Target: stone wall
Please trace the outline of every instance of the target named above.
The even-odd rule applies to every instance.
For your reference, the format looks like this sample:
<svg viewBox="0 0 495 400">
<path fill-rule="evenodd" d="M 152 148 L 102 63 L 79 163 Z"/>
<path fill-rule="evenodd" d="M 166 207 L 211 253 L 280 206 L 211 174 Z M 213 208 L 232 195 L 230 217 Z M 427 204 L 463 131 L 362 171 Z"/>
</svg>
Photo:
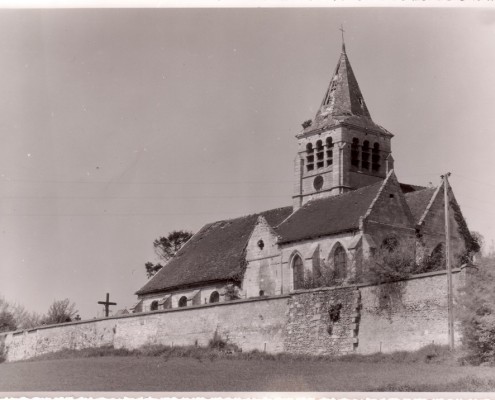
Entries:
<svg viewBox="0 0 495 400">
<path fill-rule="evenodd" d="M 239 300 L 235 301 L 144 313 L 42 327 L 32 330 L 9 333 L 5 336 L 6 357 L 8 361 L 22 360 L 39 355 L 64 349 L 78 349 L 110 345 L 115 347 L 132 349 L 148 344 L 181 345 L 207 345 L 216 331 L 225 339 L 236 344 L 244 350 L 264 350 L 274 353 L 283 351 L 283 341 L 288 296 L 279 296 L 263 299 Z"/>
<path fill-rule="evenodd" d="M 391 284 L 395 290 L 382 292 L 379 287 L 363 285 L 303 290 L 284 295 L 202 305 L 62 324 L 0 335 L 0 344 L 4 341 L 7 361 L 14 361 L 64 349 L 78 349 L 108 345 L 118 348 L 132 349 L 148 344 L 179 345 L 206 345 L 216 331 L 223 338 L 247 351 L 256 349 L 273 353 L 282 352 L 313 354 L 331 354 L 389 352 L 397 350 L 415 350 L 430 343 L 447 344 L 447 288 L 445 271 L 441 271 L 417 276 L 407 280 Z M 453 279 L 454 287 L 459 287 L 464 278 L 464 272 L 455 269 Z"/>
<path fill-rule="evenodd" d="M 344 354 L 352 352 L 357 344 L 358 323 L 360 302 L 360 294 L 356 287 L 339 287 L 322 290 L 318 289 L 302 292 L 297 292 L 292 295 L 289 301 L 288 319 L 285 331 L 284 345 L 287 352 L 302 354 Z"/>
<path fill-rule="evenodd" d="M 115 334 L 115 320 L 111 319 L 104 319 L 106 320 L 90 321 L 84 323 L 55 325 L 51 327 L 39 327 L 41 328 L 17 332 L 7 335 L 5 339 L 5 345 L 7 352 L 7 361 L 13 361 L 30 358 L 38 355 L 57 351 L 65 348 L 70 349 L 78 349 L 108 345 L 112 345 Z"/>
<path fill-rule="evenodd" d="M 359 344 L 356 350 L 360 353 L 367 354 L 380 351 L 389 352 L 400 350 L 414 350 L 431 343 L 444 345 L 448 344 L 447 293 L 447 279 L 445 271 L 441 271 L 418 275 L 412 279 L 394 283 L 394 290 L 383 292 L 375 286 L 360 287 L 362 309 L 360 313 L 359 334 Z M 453 272 L 454 293 L 462 283 L 465 272 L 458 269 Z M 460 337 L 458 331 L 455 336 L 457 341 Z M 391 293 L 384 297 L 385 292 Z"/>
</svg>

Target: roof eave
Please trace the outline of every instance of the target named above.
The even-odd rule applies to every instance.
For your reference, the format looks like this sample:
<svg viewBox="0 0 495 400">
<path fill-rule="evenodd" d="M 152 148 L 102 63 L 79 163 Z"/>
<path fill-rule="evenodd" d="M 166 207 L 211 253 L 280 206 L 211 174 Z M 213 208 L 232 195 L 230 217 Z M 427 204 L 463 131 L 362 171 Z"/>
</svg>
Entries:
<svg viewBox="0 0 495 400">
<path fill-rule="evenodd" d="M 231 277 L 229 278 L 217 279 L 201 281 L 201 282 L 185 284 L 179 285 L 163 288 L 146 291 L 138 291 L 134 294 L 140 296 L 147 295 L 157 293 L 174 291 L 186 289 L 191 289 L 217 283 L 220 283 L 236 281 L 237 280 Z"/>
<path fill-rule="evenodd" d="M 366 130 L 382 136 L 391 138 L 395 136 L 390 132 L 385 129 L 380 127 L 382 129 L 371 127 L 364 127 L 345 121 L 340 121 L 340 122 L 332 124 L 325 125 L 321 127 L 312 129 L 306 129 L 299 133 L 294 136 L 298 139 L 305 138 L 316 134 L 320 134 L 328 130 L 332 130 L 341 127 L 348 127 L 360 129 L 364 129 Z"/>
</svg>

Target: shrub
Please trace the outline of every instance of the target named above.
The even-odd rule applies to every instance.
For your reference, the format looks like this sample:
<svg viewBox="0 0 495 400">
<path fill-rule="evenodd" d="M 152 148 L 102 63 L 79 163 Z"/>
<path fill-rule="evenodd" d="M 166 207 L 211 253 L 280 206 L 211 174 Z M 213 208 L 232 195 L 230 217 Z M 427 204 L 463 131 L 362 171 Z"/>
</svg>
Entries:
<svg viewBox="0 0 495 400">
<path fill-rule="evenodd" d="M 236 300 L 241 298 L 239 288 L 234 284 L 228 284 L 225 288 L 225 296 L 226 300 Z"/>
<path fill-rule="evenodd" d="M 0 363 L 2 363 L 6 361 L 6 355 L 5 340 L 5 336 L 0 336 Z"/>
<path fill-rule="evenodd" d="M 309 120 L 305 120 L 302 124 L 302 127 L 305 129 L 312 125 L 312 121 L 311 119 L 307 119 Z"/>
<path fill-rule="evenodd" d="M 467 351 L 466 361 L 476 365 L 483 363 L 495 364 L 495 292 L 493 288 L 495 287 L 495 259 L 485 259 L 481 260 L 479 267 L 468 269 L 465 284 L 460 290 L 458 305 L 458 314 L 461 325 L 462 338 L 462 342 Z"/>
<path fill-rule="evenodd" d="M 212 349 L 216 349 L 220 350 L 224 349 L 227 345 L 227 342 L 221 338 L 217 331 L 215 331 L 212 339 L 210 339 L 208 344 L 208 348 Z"/>
<path fill-rule="evenodd" d="M 369 257 L 362 261 L 362 266 L 358 280 L 376 285 L 375 291 L 379 301 L 379 309 L 391 311 L 394 306 L 401 303 L 405 286 L 405 282 L 397 282 L 409 277 L 414 274 L 422 272 L 421 266 L 417 265 L 415 260 L 414 247 L 405 241 L 400 241 L 393 237 L 384 240 L 382 247 L 378 249 Z"/>
<path fill-rule="evenodd" d="M 343 283 L 343 279 L 338 279 L 337 273 L 331 264 L 325 260 L 319 260 L 318 265 L 314 270 L 313 273 L 308 273 L 306 270 L 304 278 L 300 283 L 300 289 L 310 289 L 322 287 L 326 287 L 335 286 Z"/>
</svg>

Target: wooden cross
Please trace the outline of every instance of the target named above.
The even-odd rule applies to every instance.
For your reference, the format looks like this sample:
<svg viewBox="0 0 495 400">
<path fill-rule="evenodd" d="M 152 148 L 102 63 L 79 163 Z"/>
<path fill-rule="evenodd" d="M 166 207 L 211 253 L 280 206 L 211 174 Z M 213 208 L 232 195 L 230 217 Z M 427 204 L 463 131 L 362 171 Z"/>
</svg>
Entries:
<svg viewBox="0 0 495 400">
<path fill-rule="evenodd" d="M 106 305 L 105 306 L 105 317 L 108 317 L 109 315 L 109 306 L 112 305 L 117 305 L 117 303 L 109 301 L 109 293 L 106 293 L 106 301 L 99 301 L 98 304 Z"/>
</svg>

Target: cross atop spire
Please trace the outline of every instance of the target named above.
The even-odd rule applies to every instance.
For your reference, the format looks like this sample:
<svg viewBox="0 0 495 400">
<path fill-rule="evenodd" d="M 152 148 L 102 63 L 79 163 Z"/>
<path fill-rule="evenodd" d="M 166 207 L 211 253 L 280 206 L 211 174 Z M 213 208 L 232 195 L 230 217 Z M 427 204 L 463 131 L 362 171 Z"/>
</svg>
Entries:
<svg viewBox="0 0 495 400">
<path fill-rule="evenodd" d="M 342 37 L 342 53 L 345 53 L 346 52 L 345 48 L 344 33 L 345 32 L 343 28 L 343 27 L 342 23 L 339 29 L 341 31 Z"/>
</svg>

